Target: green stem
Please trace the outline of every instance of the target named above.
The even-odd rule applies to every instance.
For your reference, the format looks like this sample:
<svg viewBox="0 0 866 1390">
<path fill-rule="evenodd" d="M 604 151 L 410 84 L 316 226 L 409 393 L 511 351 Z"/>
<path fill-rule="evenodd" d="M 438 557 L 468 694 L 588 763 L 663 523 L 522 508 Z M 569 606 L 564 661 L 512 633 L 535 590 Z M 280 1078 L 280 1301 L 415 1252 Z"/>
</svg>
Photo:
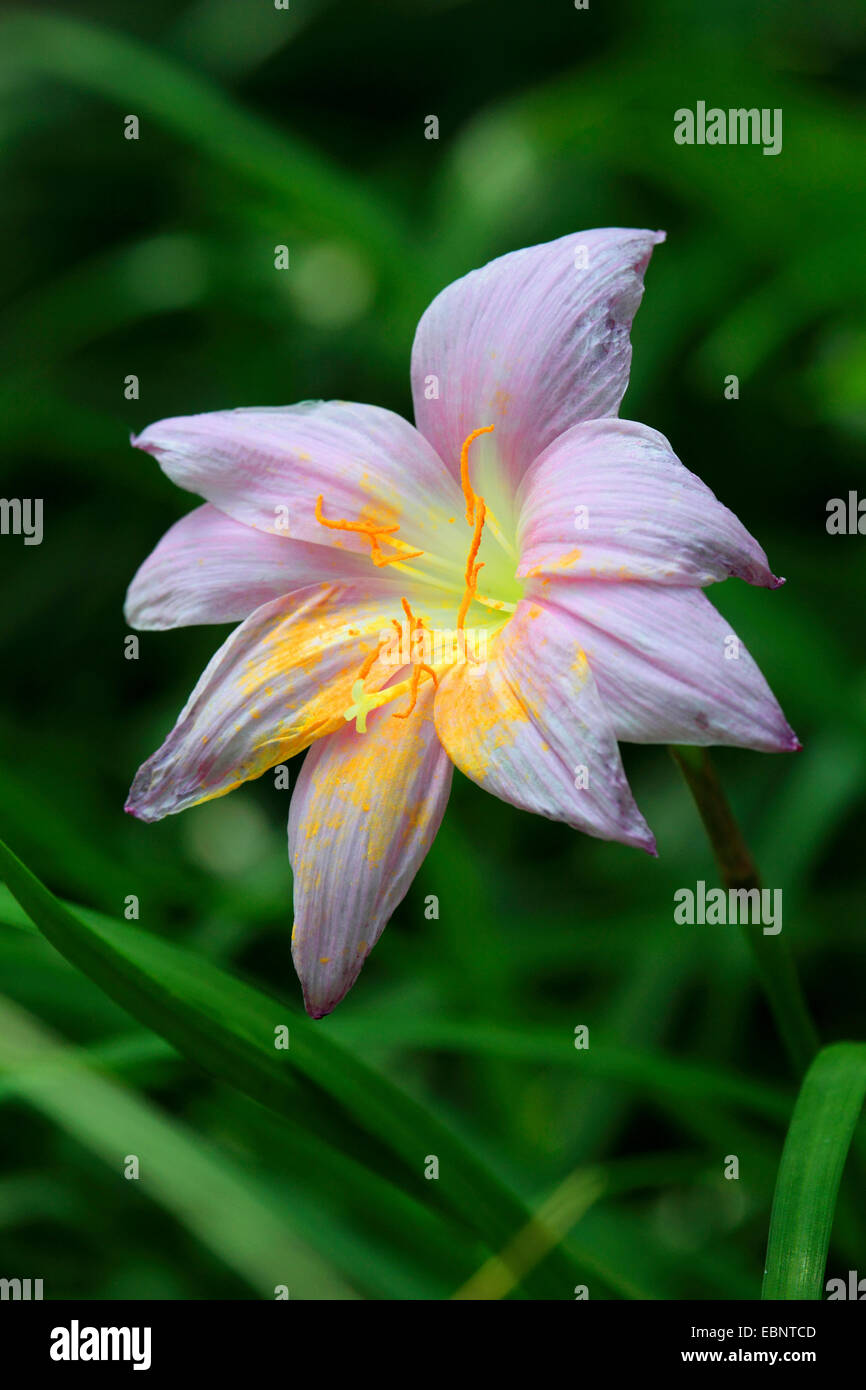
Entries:
<svg viewBox="0 0 866 1390">
<path fill-rule="evenodd" d="M 706 748 L 678 746 L 669 749 L 693 796 L 708 836 L 723 882 L 727 888 L 760 889 L 760 877 Z M 820 1044 L 791 954 L 781 935 L 767 936 L 744 925 L 744 935 L 784 1043 L 797 1075 L 803 1075 L 817 1052 Z"/>
</svg>

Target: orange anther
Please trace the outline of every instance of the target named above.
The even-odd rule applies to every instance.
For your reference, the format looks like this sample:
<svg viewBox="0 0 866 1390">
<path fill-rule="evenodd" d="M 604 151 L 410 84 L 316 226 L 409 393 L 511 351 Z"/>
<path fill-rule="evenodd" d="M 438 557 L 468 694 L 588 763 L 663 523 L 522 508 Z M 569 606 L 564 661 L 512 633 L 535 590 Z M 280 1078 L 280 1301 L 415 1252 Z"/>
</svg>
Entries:
<svg viewBox="0 0 866 1390">
<path fill-rule="evenodd" d="M 457 629 L 461 630 L 464 625 L 466 615 L 476 592 L 478 574 L 485 562 L 474 563 L 479 550 L 486 512 L 485 503 L 483 497 L 475 497 L 476 506 L 474 531 L 466 566 L 465 575 L 466 588 L 463 597 L 457 619 Z"/>
<path fill-rule="evenodd" d="M 366 522 L 353 522 L 346 519 L 327 519 L 322 515 L 323 495 L 320 494 L 317 499 L 315 509 L 316 520 L 326 528 L 353 532 L 373 537 L 398 531 L 399 525 L 384 526 Z"/>
<path fill-rule="evenodd" d="M 469 479 L 468 466 L 468 455 L 469 449 L 474 440 L 482 435 L 493 431 L 495 427 L 491 425 L 477 429 L 470 433 L 464 441 L 460 452 L 460 471 L 461 483 L 466 503 L 466 521 L 472 525 L 475 517 L 475 504 L 477 500 Z"/>
<path fill-rule="evenodd" d="M 364 681 L 375 663 L 379 656 L 379 651 L 377 647 L 367 655 L 358 674 L 358 679 Z"/>
<path fill-rule="evenodd" d="M 366 536 L 370 542 L 372 562 L 378 567 L 421 556 L 423 551 L 402 552 L 394 556 L 385 556 L 381 551 L 379 538 L 389 536 L 399 530 L 399 524 L 389 525 L 381 525 L 368 522 L 350 521 L 344 518 L 336 519 L 326 519 L 322 513 L 323 495 L 318 495 L 315 506 L 315 516 L 317 521 L 328 529 L 339 530 Z"/>
</svg>

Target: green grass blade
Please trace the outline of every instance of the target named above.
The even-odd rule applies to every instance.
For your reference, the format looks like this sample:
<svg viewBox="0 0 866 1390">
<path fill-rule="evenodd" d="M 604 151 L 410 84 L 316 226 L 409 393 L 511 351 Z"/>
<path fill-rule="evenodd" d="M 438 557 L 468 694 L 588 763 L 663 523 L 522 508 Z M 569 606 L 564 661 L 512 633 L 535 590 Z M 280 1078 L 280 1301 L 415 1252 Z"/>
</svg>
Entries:
<svg viewBox="0 0 866 1390">
<path fill-rule="evenodd" d="M 23 909 L 55 948 L 132 1014 L 209 1072 L 283 1115 L 299 1119 L 299 1087 L 305 1085 L 330 1099 L 360 1130 L 387 1147 L 402 1163 L 409 1191 L 451 1212 L 494 1253 L 531 1219 L 529 1208 L 436 1116 L 327 1035 L 326 1029 L 209 963 L 138 928 L 89 915 L 86 922 L 65 908 L 0 840 L 0 873 Z M 573 1260 L 559 1248 L 528 1278 L 525 1286 L 538 1297 L 568 1298 L 581 1275 Z M 440 1181 L 427 1183 L 422 1174 L 427 1154 L 439 1157 Z M 274 1048 L 275 1027 L 290 1024 L 291 1044 L 287 1051 Z"/>
<path fill-rule="evenodd" d="M 128 1089 L 93 1069 L 73 1050 L 7 999 L 0 997 L 0 1081 L 5 1089 L 26 1100 L 111 1166 L 117 1182 L 123 1182 L 125 1154 L 139 1159 L 141 1189 L 160 1204 L 262 1296 L 274 1298 L 275 1286 L 285 1284 L 296 1296 L 309 1299 L 351 1299 L 357 1296 L 324 1260 L 295 1236 L 282 1204 L 238 1164 Z"/>
<path fill-rule="evenodd" d="M 821 1050 L 804 1079 L 793 1113 L 778 1172 L 771 1219 L 762 1298 L 776 1300 L 806 1299 L 818 1300 L 822 1297 L 825 1264 L 841 1175 L 866 1093 L 866 1043 L 837 1043 Z"/>
</svg>

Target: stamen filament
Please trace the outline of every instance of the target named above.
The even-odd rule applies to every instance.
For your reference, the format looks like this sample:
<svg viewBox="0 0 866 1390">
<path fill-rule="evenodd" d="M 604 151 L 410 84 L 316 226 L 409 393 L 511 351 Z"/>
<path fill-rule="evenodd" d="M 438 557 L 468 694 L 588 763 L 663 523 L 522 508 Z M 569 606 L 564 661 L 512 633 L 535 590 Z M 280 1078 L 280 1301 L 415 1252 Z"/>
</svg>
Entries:
<svg viewBox="0 0 866 1390">
<path fill-rule="evenodd" d="M 394 713 L 393 718 L 405 719 L 409 717 L 415 707 L 422 672 L 428 674 L 434 682 L 434 686 L 438 685 L 437 677 L 431 668 L 423 663 L 414 664 L 410 695 L 410 703 L 405 711 Z"/>
<path fill-rule="evenodd" d="M 426 672 L 434 682 L 434 686 L 438 685 L 437 677 L 433 671 L 426 663 L 413 661 L 413 672 L 411 680 L 410 703 L 406 710 L 402 712 L 395 712 L 392 717 L 403 719 L 407 718 L 411 714 L 415 707 L 422 672 Z M 407 599 L 403 596 L 401 603 L 409 625 L 410 653 L 411 660 L 411 646 L 415 633 L 424 628 L 423 618 L 415 618 Z M 402 640 L 402 630 L 398 620 L 392 620 L 400 633 Z"/>
<path fill-rule="evenodd" d="M 474 595 L 474 601 L 493 610 L 502 611 L 515 612 L 518 604 L 507 601 L 496 599 L 481 594 L 476 591 Z"/>
</svg>

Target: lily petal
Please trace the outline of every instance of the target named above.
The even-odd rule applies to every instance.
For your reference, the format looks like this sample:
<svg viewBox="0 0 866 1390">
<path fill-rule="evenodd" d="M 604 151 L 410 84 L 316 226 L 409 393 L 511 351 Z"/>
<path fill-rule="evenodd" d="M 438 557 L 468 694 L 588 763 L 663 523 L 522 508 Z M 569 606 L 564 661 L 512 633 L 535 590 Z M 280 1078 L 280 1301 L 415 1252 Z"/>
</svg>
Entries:
<svg viewBox="0 0 866 1390">
<path fill-rule="evenodd" d="M 711 490 L 679 461 L 664 436 L 642 424 L 615 419 L 587 421 L 567 431 L 550 445 L 528 470 L 521 487 L 522 506 L 518 533 L 521 555 L 518 576 L 550 575 L 571 578 L 647 580 L 668 584 L 705 585 L 736 575 L 758 586 L 777 587 L 783 582 L 771 574 L 764 552 L 731 511 L 719 502 Z"/>
<path fill-rule="evenodd" d="M 643 293 L 643 274 L 655 244 L 664 239 L 664 233 L 629 229 L 603 229 L 571 234 L 554 241 L 509 253 L 456 281 L 437 296 L 419 321 L 412 352 L 412 379 L 416 424 L 458 478 L 461 445 L 472 430 L 491 425 L 496 428 L 492 444 L 513 487 L 539 453 L 561 434 L 580 421 L 615 415 L 627 386 L 631 359 L 630 327 Z"/>
<path fill-rule="evenodd" d="M 637 583 L 582 582 L 563 579 L 544 584 L 544 599 L 568 612 L 574 621 L 618 740 L 633 742 L 732 745 L 764 751 L 794 751 L 800 745 L 761 672 L 733 630 L 700 589 Z"/>
<path fill-rule="evenodd" d="M 328 580 L 356 581 L 371 578 L 368 558 L 336 550 L 332 545 L 315 544 L 267 533 L 233 520 L 211 504 L 207 503 L 175 522 L 137 572 L 128 590 L 124 610 L 127 624 L 141 630 L 160 630 L 189 625 L 242 621 L 261 605 L 303 587 Z"/>
<path fill-rule="evenodd" d="M 132 443 L 156 457 L 166 474 L 178 485 L 203 497 L 235 520 L 262 531 L 369 555 L 369 541 L 355 532 L 327 528 L 316 517 L 316 500 L 321 494 L 324 517 L 400 527 L 397 539 L 406 549 L 430 549 L 443 519 L 452 516 L 461 506 L 461 493 L 431 446 L 407 421 L 386 409 L 344 402 L 310 402 L 289 407 L 228 410 L 163 420 L 147 427 Z"/>
<path fill-rule="evenodd" d="M 125 809 L 149 822 L 224 793 L 284 761 L 343 724 L 345 711 L 353 704 L 352 687 L 367 654 L 377 649 L 379 634 L 390 629 L 393 606 L 370 594 L 366 586 L 323 584 L 298 591 L 259 608 L 229 636 L 210 661 L 166 742 L 138 771 Z"/>
<path fill-rule="evenodd" d="M 395 717 L 391 706 L 375 711 L 363 735 L 350 725 L 315 744 L 304 761 L 293 794 L 289 819 L 289 848 L 294 877 L 295 922 L 292 948 L 294 963 L 302 983 L 307 1011 L 316 1019 L 332 1011 L 349 990 L 396 907 L 404 897 L 439 828 L 451 786 L 452 766 L 437 737 L 432 718 L 432 681 L 421 685 L 414 711 L 406 719 Z"/>
<path fill-rule="evenodd" d="M 576 628 L 567 615 L 551 609 L 546 603 L 522 600 L 512 618 L 490 642 L 490 659 L 476 672 L 468 662 L 455 665 L 441 678 L 434 705 L 436 726 L 443 745 L 455 764 L 482 788 L 520 808 L 563 822 L 594 836 L 622 841 L 655 852 L 655 841 L 635 803 L 625 777 L 613 729 L 598 692 Z"/>
</svg>

